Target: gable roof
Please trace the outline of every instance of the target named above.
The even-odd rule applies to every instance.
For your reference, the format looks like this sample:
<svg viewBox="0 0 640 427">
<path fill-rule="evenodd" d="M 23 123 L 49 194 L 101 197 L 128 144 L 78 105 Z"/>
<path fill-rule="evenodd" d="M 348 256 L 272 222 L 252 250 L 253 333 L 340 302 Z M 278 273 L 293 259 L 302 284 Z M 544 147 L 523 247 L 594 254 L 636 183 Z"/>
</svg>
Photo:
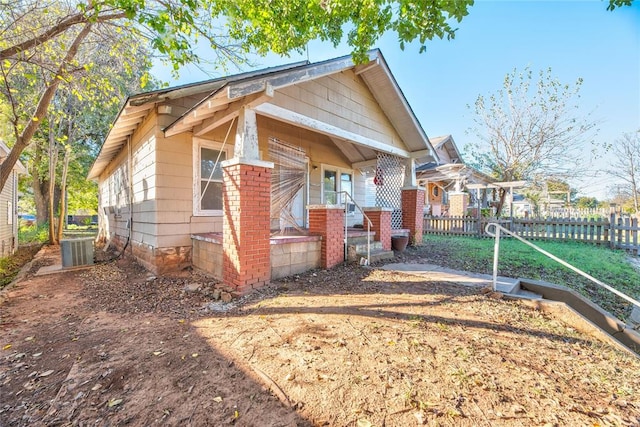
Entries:
<svg viewBox="0 0 640 427">
<path fill-rule="evenodd" d="M 0 142 L 0 164 L 4 162 L 5 158 L 7 157 L 11 150 L 1 139 Z M 21 174 L 25 174 L 28 172 L 27 171 L 24 165 L 18 160 L 12 169 Z"/>
<path fill-rule="evenodd" d="M 430 138 L 432 144 L 437 153 L 446 153 L 449 158 L 452 159 L 452 163 L 462 163 L 462 157 L 454 140 L 451 134 L 447 135 Z"/>
<path fill-rule="evenodd" d="M 300 62 L 171 88 L 140 94 L 128 98 L 116 119 L 88 175 L 89 179 L 95 179 L 122 149 L 127 141 L 147 115 L 158 104 L 174 99 L 201 94 L 202 98 L 172 123 L 163 129 L 167 137 L 184 132 L 198 130 L 203 133 L 203 123 L 208 120 L 206 130 L 230 120 L 235 112 L 232 106 L 242 103 L 255 107 L 262 103 L 275 90 L 350 69 L 360 76 L 403 141 L 412 157 L 427 159 L 438 158 L 429 140 L 403 94 L 379 50 L 369 51 L 369 63 L 356 65 L 350 55 L 316 63 Z M 267 110 L 262 111 L 258 108 L 258 114 L 269 114 Z M 215 117 L 213 124 L 209 123 Z"/>
</svg>

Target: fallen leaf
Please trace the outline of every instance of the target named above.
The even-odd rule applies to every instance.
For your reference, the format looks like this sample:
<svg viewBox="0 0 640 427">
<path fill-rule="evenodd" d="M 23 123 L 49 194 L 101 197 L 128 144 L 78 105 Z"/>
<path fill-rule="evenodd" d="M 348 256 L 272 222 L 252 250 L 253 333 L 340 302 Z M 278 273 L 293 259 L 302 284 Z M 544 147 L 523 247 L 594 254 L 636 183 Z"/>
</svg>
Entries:
<svg viewBox="0 0 640 427">
<path fill-rule="evenodd" d="M 213 401 L 219 403 L 223 401 L 223 398 L 221 396 L 217 396 L 213 398 Z"/>
<path fill-rule="evenodd" d="M 38 377 L 45 377 L 50 375 L 56 371 L 53 370 L 48 370 L 38 375 Z"/>
<path fill-rule="evenodd" d="M 193 358 L 196 358 L 200 355 L 198 353 L 194 353 L 191 355 Z"/>
<path fill-rule="evenodd" d="M 372 426 L 371 422 L 365 419 L 359 419 L 357 422 L 357 426 L 360 427 L 370 427 Z"/>
<path fill-rule="evenodd" d="M 40 352 L 32 354 L 32 357 L 36 358 L 41 356 L 42 354 L 42 352 Z"/>
<path fill-rule="evenodd" d="M 236 409 L 234 412 L 234 417 L 235 419 L 239 418 L 239 413 Z"/>
<path fill-rule="evenodd" d="M 34 336 L 28 336 L 30 337 L 26 337 L 25 340 L 26 341 L 32 341 L 34 338 Z"/>
<path fill-rule="evenodd" d="M 110 399 L 108 403 L 108 407 L 111 407 L 116 406 L 122 403 L 123 400 L 121 399 Z"/>
<path fill-rule="evenodd" d="M 11 348 L 12 346 L 12 344 L 7 344 L 3 346 L 3 350 L 7 350 Z"/>
<path fill-rule="evenodd" d="M 94 385 L 91 390 L 94 391 L 96 391 L 102 387 L 101 384 L 97 383 L 99 384 Z"/>
<path fill-rule="evenodd" d="M 158 356 L 162 355 L 164 353 L 161 351 L 155 351 L 154 350 L 153 355 Z"/>
</svg>

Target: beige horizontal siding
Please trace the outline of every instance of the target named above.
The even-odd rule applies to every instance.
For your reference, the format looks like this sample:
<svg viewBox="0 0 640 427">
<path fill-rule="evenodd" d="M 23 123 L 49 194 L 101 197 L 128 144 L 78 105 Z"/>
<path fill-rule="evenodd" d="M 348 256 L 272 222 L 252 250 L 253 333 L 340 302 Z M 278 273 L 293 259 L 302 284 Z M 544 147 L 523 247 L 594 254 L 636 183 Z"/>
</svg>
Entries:
<svg viewBox="0 0 640 427">
<path fill-rule="evenodd" d="M 272 102 L 279 106 L 358 134 L 399 148 L 406 149 L 400 137 L 362 80 L 350 70 L 338 74 L 322 78 L 312 82 L 307 82 L 277 90 Z"/>
</svg>

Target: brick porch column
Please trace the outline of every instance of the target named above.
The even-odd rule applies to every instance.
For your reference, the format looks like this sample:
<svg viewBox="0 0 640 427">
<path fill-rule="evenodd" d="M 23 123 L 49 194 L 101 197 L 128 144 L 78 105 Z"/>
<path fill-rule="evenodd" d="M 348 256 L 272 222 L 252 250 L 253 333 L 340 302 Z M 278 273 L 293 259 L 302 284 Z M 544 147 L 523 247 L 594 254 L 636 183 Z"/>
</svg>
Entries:
<svg viewBox="0 0 640 427">
<path fill-rule="evenodd" d="M 409 230 L 409 243 L 412 245 L 417 245 L 422 243 L 423 233 L 423 215 L 425 195 L 425 190 L 421 187 L 404 187 L 402 190 L 402 227 Z"/>
<path fill-rule="evenodd" d="M 243 294 L 270 282 L 270 229 L 271 173 L 273 163 L 256 160 L 234 158 L 222 163 L 223 175 L 223 277 L 224 283 L 235 288 L 239 293 Z"/>
<path fill-rule="evenodd" d="M 340 206 L 326 205 L 309 205 L 309 229 L 310 233 L 322 236 L 321 255 L 321 264 L 323 268 L 330 268 L 336 266 L 344 261 L 344 207 Z"/>
<path fill-rule="evenodd" d="M 469 201 L 468 193 L 464 192 L 449 192 L 449 215 L 453 217 L 461 217 L 466 215 L 468 206 L 468 199 Z"/>
<path fill-rule="evenodd" d="M 381 242 L 384 249 L 387 250 L 391 250 L 391 216 L 392 208 L 376 207 L 363 208 L 363 210 L 372 223 L 371 230 L 375 232 L 374 240 Z M 366 230 L 366 219 L 363 219 L 364 230 Z"/>
</svg>

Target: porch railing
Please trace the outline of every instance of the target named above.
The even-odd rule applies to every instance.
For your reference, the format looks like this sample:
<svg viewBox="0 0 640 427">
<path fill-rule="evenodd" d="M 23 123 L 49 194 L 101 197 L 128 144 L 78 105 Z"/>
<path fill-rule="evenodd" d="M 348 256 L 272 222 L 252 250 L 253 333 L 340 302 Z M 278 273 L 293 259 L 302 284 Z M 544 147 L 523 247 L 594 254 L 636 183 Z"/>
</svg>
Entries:
<svg viewBox="0 0 640 427">
<path fill-rule="evenodd" d="M 640 302 L 621 292 L 588 274 L 532 243 L 526 240 L 497 223 L 491 222 L 485 226 L 485 232 L 490 236 L 495 238 L 493 266 L 493 278 L 492 287 L 495 292 L 497 288 L 497 280 L 498 264 L 500 240 L 501 233 L 505 233 L 527 245 L 555 261 L 588 279 L 599 286 L 607 290 L 624 299 L 640 309 Z"/>
<path fill-rule="evenodd" d="M 365 265 L 370 265 L 370 231 L 372 223 L 361 207 L 357 204 L 350 194 L 344 191 L 336 193 L 339 194 L 343 194 L 346 196 L 344 205 L 345 209 L 344 221 L 345 221 L 344 225 L 345 229 L 344 238 L 344 256 L 346 261 L 348 254 L 348 233 L 348 217 L 349 205 L 346 199 L 348 198 L 353 205 L 362 213 L 364 219 L 366 219 L 367 225 L 367 264 Z"/>
</svg>

